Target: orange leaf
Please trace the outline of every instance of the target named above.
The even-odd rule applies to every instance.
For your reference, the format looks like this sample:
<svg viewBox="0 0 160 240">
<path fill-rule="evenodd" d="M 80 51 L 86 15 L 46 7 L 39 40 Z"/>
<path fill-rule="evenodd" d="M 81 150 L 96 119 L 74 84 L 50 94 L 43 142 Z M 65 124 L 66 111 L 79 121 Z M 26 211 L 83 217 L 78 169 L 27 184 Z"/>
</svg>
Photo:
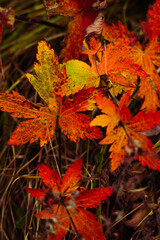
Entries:
<svg viewBox="0 0 160 240">
<path fill-rule="evenodd" d="M 61 192 L 65 192 L 67 189 L 68 193 L 70 191 L 76 190 L 78 188 L 77 183 L 81 180 L 81 176 L 80 175 L 82 172 L 82 163 L 83 163 L 82 159 L 78 159 L 80 160 L 74 162 L 71 166 L 72 167 L 69 167 L 63 178 L 62 183 Z"/>
<path fill-rule="evenodd" d="M 45 0 L 44 3 L 46 10 L 46 11 L 49 16 L 54 15 L 61 15 L 69 17 L 74 17 L 72 21 L 68 24 L 66 37 L 65 40 L 65 46 L 62 50 L 60 54 L 60 58 L 63 58 L 63 62 L 65 62 L 71 59 L 78 59 L 81 51 L 82 45 L 86 30 L 87 27 L 93 23 L 95 19 L 98 14 L 98 12 L 95 8 L 91 8 L 91 5 L 97 1 L 95 0 L 71 0 L 73 1 L 65 0 L 61 0 L 57 2 L 56 0 Z"/>
<path fill-rule="evenodd" d="M 12 144 L 14 145 L 23 144 L 29 141 L 31 143 L 35 141 L 39 138 L 40 138 L 40 145 L 42 146 L 49 141 L 49 139 L 48 132 L 49 132 L 51 137 L 53 136 L 56 123 L 56 113 L 52 111 L 52 112 L 46 107 L 40 104 L 34 104 L 25 99 L 25 98 L 17 93 L 14 90 L 12 94 L 6 93 L 1 93 L 0 96 L 0 105 L 2 108 L 1 110 L 10 112 L 13 117 L 21 118 L 25 118 L 29 120 L 27 120 L 19 124 L 19 125 L 14 133 L 11 137 L 7 144 Z"/>
<path fill-rule="evenodd" d="M 90 124 L 90 118 L 89 116 L 82 113 L 79 113 L 88 110 L 93 110 L 95 107 L 95 101 L 94 97 L 97 95 L 103 95 L 103 92 L 99 90 L 94 90 L 94 88 L 90 88 L 90 89 L 78 91 L 80 92 L 76 94 L 74 99 L 66 99 L 61 109 L 61 111 L 59 117 L 59 124 L 62 130 L 67 136 L 71 141 L 77 142 L 79 137 L 85 140 L 86 138 L 93 139 L 97 139 L 101 137 L 101 133 L 97 127 L 91 127 Z"/>
<path fill-rule="evenodd" d="M 160 2 L 159 0 L 155 0 L 157 1 L 152 5 L 150 5 L 147 13 L 147 19 L 148 21 L 146 22 L 142 21 L 141 23 L 144 33 L 148 33 L 147 34 L 149 37 L 150 41 L 153 41 L 159 37 L 160 31 Z"/>
<path fill-rule="evenodd" d="M 39 139 L 40 137 L 40 145 L 41 147 L 49 141 L 49 136 L 52 137 L 53 137 L 55 127 L 56 123 L 56 118 L 53 117 L 53 115 L 49 115 L 48 113 L 48 116 L 44 115 L 43 117 L 39 118 L 37 118 L 25 121 L 20 123 L 16 129 L 13 134 L 7 142 L 6 144 L 13 145 L 17 145 L 24 144 L 28 142 L 32 143 Z M 48 120 L 48 117 L 52 119 Z"/>
<path fill-rule="evenodd" d="M 120 164 L 123 160 L 125 155 L 125 146 L 130 146 L 133 150 L 134 154 L 138 156 L 140 161 L 143 166 L 146 165 L 150 168 L 155 169 L 160 171 L 160 162 L 151 142 L 142 132 L 156 127 L 156 124 L 160 124 L 160 112 L 147 112 L 149 113 L 140 112 L 132 118 L 132 116 L 129 110 L 126 106 L 126 102 L 128 102 L 130 93 L 127 93 L 121 98 L 118 109 L 110 100 L 103 97 L 97 97 L 96 100 L 98 106 L 104 114 L 101 114 L 91 121 L 91 126 L 101 125 L 107 127 L 106 132 L 106 137 L 99 144 L 112 144 L 110 148 L 111 156 L 110 154 L 111 162 L 111 171 L 114 171 Z"/>
<path fill-rule="evenodd" d="M 137 78 L 139 77 L 143 78 L 147 77 L 147 75 L 142 69 L 139 65 L 135 64 L 133 59 L 131 59 L 130 54 L 131 49 L 130 42 L 128 39 L 124 40 L 125 39 L 118 39 L 116 42 L 108 44 L 106 48 L 101 53 L 101 59 L 98 61 L 93 61 L 93 56 L 92 59 L 90 58 L 93 69 L 100 75 L 104 75 L 112 82 L 113 86 L 116 85 L 122 86 L 124 88 L 132 89 L 132 91 L 134 91 L 136 87 L 137 83 Z M 115 95 L 118 95 L 119 91 L 118 93 Z"/>
<path fill-rule="evenodd" d="M 93 84 L 85 86 L 85 81 L 81 83 L 75 81 L 74 74 L 69 77 L 74 78 L 69 81 L 66 73 L 66 69 L 65 65 L 61 67 L 57 58 L 54 53 L 54 50 L 44 41 L 40 41 L 38 45 L 37 62 L 34 66 L 36 74 L 34 75 L 28 73 L 27 77 L 42 99 L 45 101 L 46 105 L 38 104 L 34 104 L 30 102 L 16 92 L 8 93 L 0 93 L 0 106 L 2 110 L 10 112 L 13 117 L 28 119 L 19 124 L 19 125 L 7 143 L 16 145 L 25 143 L 29 141 L 32 143 L 40 138 L 40 146 L 42 146 L 48 142 L 53 136 L 58 116 L 58 122 L 64 134 L 67 135 L 70 140 L 77 142 L 79 138 L 86 139 L 86 137 L 93 139 L 97 139 L 101 137 L 100 130 L 96 127 L 90 127 L 90 117 L 82 112 L 87 111 L 92 111 L 95 107 L 95 101 L 94 97 L 97 95 L 103 95 L 103 92 L 99 89 L 89 88 L 84 90 L 83 91 L 83 86 L 88 87 Z M 77 92 L 76 96 L 72 95 L 72 99 L 67 98 L 63 104 L 63 96 L 71 94 Z M 99 78 L 93 72 L 93 79 L 97 81 Z M 90 67 L 86 69 L 89 77 Z M 76 72 L 78 75 L 77 68 L 77 64 L 75 64 Z M 69 89 L 71 83 L 73 85 L 70 91 Z M 61 86 L 65 86 L 62 92 Z M 79 89 L 82 89 L 80 92 Z"/>
<path fill-rule="evenodd" d="M 65 174 L 61 182 L 59 181 L 60 179 L 56 182 L 57 188 L 61 190 L 58 192 L 52 188 L 54 179 L 57 180 L 57 173 L 48 166 L 44 164 L 40 164 L 38 167 L 39 171 L 39 175 L 41 176 L 42 180 L 49 188 L 44 190 L 45 189 L 32 189 L 26 188 L 27 191 L 33 196 L 37 198 L 37 200 L 41 200 L 42 204 L 45 202 L 44 209 L 34 216 L 43 219 L 51 219 L 53 222 L 53 229 L 55 230 L 55 234 L 54 239 L 60 240 L 64 237 L 71 226 L 73 232 L 77 233 L 84 237 L 87 240 L 106 240 L 102 231 L 102 224 L 96 221 L 96 216 L 91 213 L 83 208 L 85 207 L 94 208 L 99 205 L 105 200 L 112 194 L 112 189 L 108 188 L 100 188 L 84 191 L 82 191 L 80 187 L 76 184 L 82 179 L 80 175 L 82 171 L 82 159 L 79 159 L 72 164 L 68 169 Z M 53 235 L 49 235 L 47 239 L 53 239 Z M 51 181 L 51 183 L 48 182 Z"/>
<path fill-rule="evenodd" d="M 7 143 L 15 145 L 23 144 L 29 141 L 32 143 L 40 138 L 40 146 L 42 146 L 49 141 L 49 136 L 52 137 L 54 133 L 56 123 L 56 119 L 58 115 L 57 111 L 60 111 L 59 116 L 59 124 L 63 132 L 73 141 L 77 142 L 78 137 L 84 139 L 88 138 L 93 139 L 97 139 L 101 137 L 100 130 L 96 127 L 90 127 L 90 117 L 80 112 L 83 112 L 87 110 L 93 110 L 95 107 L 95 103 L 94 96 L 102 93 L 102 91 L 92 89 L 82 90 L 77 94 L 73 100 L 66 99 L 63 105 L 61 102 L 62 98 L 60 98 L 59 105 L 55 105 L 58 107 L 58 110 L 55 108 L 56 112 L 54 112 L 53 104 L 48 107 L 44 107 L 43 105 L 33 104 L 20 95 L 16 91 L 11 94 L 0 93 L 0 106 L 3 108 L 0 110 L 11 112 L 12 116 L 20 118 L 28 118 L 28 120 L 21 122 Z"/>
<path fill-rule="evenodd" d="M 112 23 L 110 25 L 106 23 L 105 23 L 103 28 L 102 35 L 104 38 L 106 40 L 110 42 L 115 42 L 119 39 L 121 38 L 127 40 L 125 39 L 130 39 L 130 43 L 132 43 L 136 41 L 136 37 L 119 21 L 118 22 L 118 27 L 116 24 Z"/>
<path fill-rule="evenodd" d="M 160 95 L 160 78 L 157 72 L 155 65 L 160 66 L 159 62 L 160 60 L 159 54 L 160 52 L 160 44 L 154 41 L 151 41 L 149 45 L 145 48 L 145 52 L 141 49 L 136 48 L 134 52 L 133 53 L 133 58 L 135 59 L 136 63 L 142 66 L 143 70 L 147 73 L 149 77 L 145 79 L 141 79 L 140 87 L 138 95 L 141 97 L 145 97 L 144 102 L 141 108 L 144 109 L 144 108 L 148 111 L 152 111 L 150 110 L 156 111 L 158 105 L 159 108 L 160 104 L 159 99 L 158 100 L 158 95 Z M 149 100 L 152 99 L 152 101 Z"/>
<path fill-rule="evenodd" d="M 129 51 L 127 54 L 128 58 L 132 59 L 135 63 L 142 67 L 142 68 L 147 75 L 147 77 L 145 76 L 139 75 L 141 79 L 140 87 L 138 95 L 139 97 L 144 98 L 144 102 L 141 109 L 146 109 L 146 111 L 155 111 L 160 105 L 159 99 L 160 93 L 160 78 L 158 74 L 155 66 L 160 67 L 160 43 L 158 39 L 160 32 L 160 27 L 159 29 L 160 23 L 160 1 L 157 0 L 155 4 L 149 7 L 147 18 L 148 22 L 143 22 L 141 23 L 144 33 L 148 35 L 149 39 L 149 44 L 146 46 L 141 46 L 141 45 L 133 34 L 129 32 L 129 30 L 119 22 L 117 27 L 114 23 L 110 25 L 106 24 L 104 25 L 103 34 L 104 38 L 112 43 L 116 44 L 120 40 L 122 44 L 122 48 L 126 45 L 126 41 L 128 41 L 128 45 Z M 152 99 L 152 101 L 149 100 Z M 127 48 L 126 51 L 127 53 Z"/>
<path fill-rule="evenodd" d="M 103 97 L 100 96 L 95 98 L 98 108 L 100 108 L 103 114 L 96 116 L 96 118 L 92 120 L 91 124 L 89 125 L 94 126 L 100 126 L 105 127 L 103 126 L 108 126 L 108 132 L 111 132 L 117 125 L 120 120 L 120 118 L 118 110 L 113 102 L 109 99 L 107 99 L 104 97 Z"/>
</svg>

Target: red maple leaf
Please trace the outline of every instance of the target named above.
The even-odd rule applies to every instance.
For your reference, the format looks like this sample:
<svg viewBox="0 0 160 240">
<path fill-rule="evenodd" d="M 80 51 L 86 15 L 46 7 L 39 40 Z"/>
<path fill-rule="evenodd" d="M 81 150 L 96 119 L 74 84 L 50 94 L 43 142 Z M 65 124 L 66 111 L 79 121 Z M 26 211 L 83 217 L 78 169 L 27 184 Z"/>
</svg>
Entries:
<svg viewBox="0 0 160 240">
<path fill-rule="evenodd" d="M 13 117 L 24 118 L 26 121 L 21 122 L 7 143 L 15 145 L 23 144 L 29 141 L 31 143 L 40 138 L 40 146 L 42 146 L 49 141 L 49 138 L 53 136 L 57 120 L 64 134 L 67 135 L 70 140 L 77 142 L 79 138 L 86 139 L 86 137 L 90 139 L 97 139 L 101 137 L 100 130 L 96 127 L 90 127 L 90 117 L 82 112 L 91 111 L 95 108 L 95 101 L 94 96 L 103 95 L 102 90 L 93 88 L 79 90 L 79 85 L 74 84 L 74 93 L 79 92 L 71 98 L 66 98 L 64 102 L 62 98 L 66 95 L 66 91 L 62 91 L 60 96 L 56 94 L 60 88 L 67 80 L 65 65 L 60 70 L 60 65 L 58 59 L 54 54 L 54 50 L 44 41 L 41 41 L 38 46 L 37 62 L 34 67 L 36 74 L 37 75 L 27 74 L 27 77 L 46 104 L 34 104 L 30 102 L 18 93 L 14 91 L 11 93 L 0 93 L 0 106 L 2 111 L 10 112 Z M 69 85 L 65 87 L 68 89 Z"/>
<path fill-rule="evenodd" d="M 111 144 L 110 150 L 111 154 L 110 153 L 111 163 L 111 171 L 114 171 L 123 161 L 126 154 L 125 148 L 128 146 L 133 149 L 134 154 L 137 156 L 142 165 L 142 166 L 146 165 L 150 168 L 155 169 L 160 171 L 160 162 L 158 157 L 154 149 L 153 150 L 153 145 L 151 141 L 141 132 L 143 132 L 156 127 L 156 124 L 160 124 L 160 112 L 151 112 L 145 113 L 142 111 L 138 112 L 133 118 L 131 113 L 127 107 L 128 101 L 130 98 L 130 92 L 128 91 L 120 100 L 118 108 L 110 99 L 106 99 L 105 97 L 96 97 L 97 106 L 100 108 L 103 114 L 98 115 L 91 123 L 91 126 L 98 126 L 107 127 L 106 132 L 106 137 L 99 144 Z"/>
<path fill-rule="evenodd" d="M 82 45 L 83 40 L 86 32 L 86 28 L 93 23 L 98 14 L 98 10 L 95 8 L 90 8 L 92 7 L 90 6 L 99 1 L 93 0 L 71 0 L 73 1 L 65 0 L 58 0 L 60 1 L 52 0 L 44 0 L 44 6 L 45 4 L 46 11 L 49 16 L 54 15 L 60 15 L 68 17 L 73 17 L 73 20 L 70 21 L 68 25 L 67 30 L 65 41 L 65 46 L 62 50 L 60 54 L 60 58 L 63 58 L 63 62 L 66 62 L 67 60 L 80 58 L 79 57 L 79 55 L 81 51 Z"/>
<path fill-rule="evenodd" d="M 89 190 L 85 190 L 84 188 L 80 188 L 78 184 L 82 177 L 80 175 L 82 172 L 82 159 L 79 159 L 72 164 L 68 169 L 65 174 L 62 180 L 56 172 L 47 165 L 43 164 L 38 165 L 39 176 L 40 175 L 43 182 L 47 187 L 43 189 L 34 189 L 26 188 L 27 192 L 31 194 L 32 197 L 35 197 L 42 202 L 42 205 L 44 205 L 44 209 L 34 216 L 43 219 L 52 219 L 52 231 L 55 230 L 54 240 L 60 240 L 64 237 L 71 226 L 72 230 L 78 237 L 83 236 L 87 240 L 106 240 L 102 231 L 102 224 L 96 221 L 96 216 L 91 213 L 83 208 L 94 208 L 99 205 L 105 200 L 112 194 L 112 188 L 100 188 Z M 53 239 L 53 236 L 49 235 L 47 239 Z"/>
</svg>

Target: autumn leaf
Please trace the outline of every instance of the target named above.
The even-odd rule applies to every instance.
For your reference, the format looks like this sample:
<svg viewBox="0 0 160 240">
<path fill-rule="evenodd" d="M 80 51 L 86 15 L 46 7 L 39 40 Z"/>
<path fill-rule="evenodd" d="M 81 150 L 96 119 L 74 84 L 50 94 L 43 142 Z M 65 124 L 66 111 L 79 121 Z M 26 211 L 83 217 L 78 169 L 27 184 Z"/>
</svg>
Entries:
<svg viewBox="0 0 160 240">
<path fill-rule="evenodd" d="M 108 44 L 107 48 L 103 52 L 103 54 L 101 62 L 97 66 L 99 74 L 102 75 L 107 73 L 107 74 L 109 78 L 113 83 L 125 86 L 135 87 L 136 85 L 138 76 L 146 78 L 146 75 L 138 65 L 134 64 L 133 60 L 132 60 L 128 57 L 130 49 L 128 46 L 128 40 L 125 41 L 125 43 L 120 39 L 114 44 L 112 43 Z"/>
<path fill-rule="evenodd" d="M 148 35 L 149 41 L 148 45 L 145 48 L 143 52 L 142 48 L 140 51 L 135 51 L 135 53 L 134 57 L 137 61 L 138 64 L 142 66 L 142 67 L 146 72 L 149 76 L 149 78 L 146 83 L 142 82 L 140 86 L 139 95 L 143 97 L 144 95 L 145 97 L 145 101 L 143 105 L 142 104 L 142 108 L 146 108 L 148 110 L 156 110 L 156 106 L 160 107 L 160 103 L 159 99 L 160 95 L 160 77 L 158 73 L 157 72 L 156 67 L 160 67 L 160 43 L 159 39 L 160 31 L 160 1 L 156 0 L 155 4 L 149 6 L 148 12 L 147 15 L 147 22 L 141 22 L 142 30 L 145 32 L 143 33 Z M 141 52 L 141 56 L 140 58 L 140 54 Z M 152 99 L 152 101 L 149 100 Z M 153 105 L 154 102 L 154 107 Z"/>
<path fill-rule="evenodd" d="M 159 42 L 151 41 L 148 46 L 147 45 L 144 51 L 143 51 L 142 47 L 136 47 L 134 48 L 132 57 L 134 58 L 136 63 L 140 65 L 144 71 L 148 74 L 148 78 L 142 79 L 144 78 L 141 79 L 139 91 L 138 96 L 145 99 L 142 106 L 141 109 L 145 109 L 148 111 L 152 111 L 150 110 L 156 111 L 157 107 L 159 107 L 160 105 L 159 99 L 160 93 L 160 77 L 158 73 L 157 74 L 156 66 L 160 66 L 159 63 L 160 44 Z M 152 99 L 152 101 L 149 100 Z"/>
<path fill-rule="evenodd" d="M 120 39 L 113 43 L 112 42 L 107 45 L 105 49 L 101 50 L 100 59 L 96 60 L 98 55 L 93 56 L 89 58 L 91 62 L 92 66 L 92 67 L 98 75 L 105 77 L 106 75 L 106 80 L 108 80 L 112 83 L 112 87 L 116 88 L 116 92 L 115 90 L 114 93 L 116 96 L 124 90 L 127 90 L 132 89 L 133 92 L 136 88 L 138 76 L 139 77 L 144 79 L 148 76 L 147 75 L 142 69 L 139 65 L 134 63 L 134 60 L 129 57 L 130 51 L 131 51 L 130 42 L 128 39 L 124 40 L 125 39 Z M 93 52 L 94 54 L 94 49 Z"/>
<path fill-rule="evenodd" d="M 127 107 L 130 95 L 129 91 L 125 94 L 124 94 L 120 100 L 118 108 L 111 100 L 104 97 L 96 97 L 97 106 L 100 108 L 103 114 L 98 115 L 91 123 L 91 126 L 98 126 L 107 127 L 106 132 L 106 137 L 99 144 L 111 144 L 110 150 L 111 154 L 110 153 L 111 163 L 111 171 L 114 171 L 123 161 L 126 154 L 125 150 L 126 146 L 130 146 L 135 154 L 138 158 L 142 165 L 143 166 L 147 165 L 148 167 L 153 169 L 160 170 L 160 162 L 158 157 L 154 149 L 153 150 L 153 145 L 151 141 L 141 132 L 143 132 L 156 127 L 156 124 L 160 124 L 160 112 L 151 112 L 145 113 L 142 111 L 138 112 L 133 118 L 131 113 Z"/>
<path fill-rule="evenodd" d="M 59 124 L 64 134 L 66 134 L 71 141 L 77 142 L 79 137 L 85 140 L 87 138 L 94 140 L 92 139 L 97 139 L 101 137 L 101 134 L 98 128 L 91 128 L 90 125 L 90 117 L 80 112 L 83 112 L 87 110 L 93 110 L 95 107 L 95 101 L 94 96 L 103 95 L 103 92 L 100 91 L 93 88 L 89 88 L 89 89 L 80 91 L 76 94 L 74 99 L 73 100 L 67 99 L 66 100 L 62 106 L 61 109 L 59 117 Z"/>
<path fill-rule="evenodd" d="M 7 143 L 8 144 L 16 145 L 23 144 L 29 141 L 32 143 L 38 139 L 39 137 L 40 139 L 40 145 L 42 146 L 49 141 L 49 134 L 51 137 L 53 136 L 56 123 L 56 119 L 57 113 L 53 111 L 41 104 L 34 104 L 25 99 L 25 98 L 17 93 L 18 92 L 13 91 L 12 94 L 8 93 L 1 93 L 0 96 L 0 106 L 2 107 L 1 111 L 6 111 L 11 113 L 11 116 L 19 118 L 24 118 L 27 120 L 22 122 L 21 122 L 10 139 Z"/>
<path fill-rule="evenodd" d="M 58 94 L 62 95 L 65 93 L 66 96 L 77 93 L 78 91 L 83 89 L 87 89 L 91 87 L 98 87 L 100 82 L 100 78 L 97 74 L 92 67 L 91 67 L 86 63 L 82 61 L 78 60 L 71 60 L 66 63 L 65 63 L 60 67 L 65 67 L 67 76 L 67 78 L 64 84 L 61 85 L 57 91 Z"/>
<path fill-rule="evenodd" d="M 98 87 L 102 76 L 106 79 L 110 79 L 114 85 L 114 92 L 116 96 L 124 90 L 132 89 L 134 92 L 137 82 L 137 76 L 144 78 L 148 75 L 144 71 L 129 58 L 128 57 L 130 50 L 129 43 L 127 39 L 125 46 L 121 40 L 114 44 L 109 44 L 105 50 L 100 41 L 100 37 L 92 35 L 85 38 L 84 44 L 87 49 L 81 53 L 84 54 L 88 54 L 88 56 L 92 66 L 90 66 L 86 63 L 82 61 L 78 60 L 71 60 L 61 65 L 66 67 L 66 72 L 68 77 L 63 85 L 61 85 L 58 91 L 58 94 L 63 95 L 63 91 L 68 95 L 76 93 L 79 88 L 80 91 L 83 87 L 85 89 L 91 87 Z M 89 46 L 86 45 L 89 38 Z M 95 60 L 98 59 L 98 61 Z"/>
<path fill-rule="evenodd" d="M 32 143 L 40 138 L 40 146 L 42 146 L 48 142 L 53 136 L 58 117 L 58 123 L 63 133 L 72 141 L 77 142 L 78 138 L 87 139 L 85 138 L 96 139 L 101 138 L 101 131 L 96 127 L 90 127 L 90 117 L 82 112 L 91 111 L 95 108 L 95 101 L 94 96 L 103 95 L 102 90 L 93 88 L 82 89 L 83 85 L 79 87 L 79 82 L 74 84 L 73 93 L 78 92 L 76 95 L 63 101 L 63 96 L 69 95 L 67 90 L 65 94 L 65 88 L 58 96 L 58 90 L 64 85 L 67 80 L 66 70 L 66 66 L 60 66 L 58 59 L 55 55 L 53 49 L 44 41 L 40 41 L 38 45 L 38 51 L 37 58 L 38 62 L 36 62 L 34 67 L 35 71 L 35 75 L 29 74 L 26 75 L 29 80 L 42 99 L 45 101 L 45 105 L 41 104 L 34 104 L 25 99 L 23 96 L 14 91 L 11 93 L 0 93 L 0 106 L 2 111 L 10 112 L 13 117 L 24 118 L 25 121 L 21 122 L 7 143 L 15 145 L 24 144 L 28 141 Z M 70 89 L 69 88 L 66 83 L 66 89 Z M 67 81 L 69 85 L 72 81 Z"/>
<path fill-rule="evenodd" d="M 61 96 L 57 105 L 55 106 L 54 98 L 49 101 L 53 100 L 53 104 L 51 104 L 47 107 L 37 104 L 33 104 L 28 101 L 16 92 L 4 94 L 2 92 L 0 95 L 0 105 L 3 111 L 11 112 L 11 116 L 28 119 L 20 123 L 13 134 L 10 139 L 7 143 L 14 145 L 24 144 L 29 141 L 32 143 L 40 138 L 40 146 L 42 146 L 48 142 L 50 136 L 52 139 L 56 125 L 57 117 L 59 116 L 58 122 L 60 126 L 63 133 L 72 141 L 77 142 L 78 138 L 87 139 L 85 138 L 93 139 L 97 139 L 101 137 L 101 131 L 96 127 L 90 127 L 90 118 L 88 115 L 81 113 L 87 110 L 93 110 L 95 107 L 95 103 L 94 96 L 103 94 L 100 90 L 96 90 L 92 89 L 82 90 L 75 96 L 74 101 L 66 99 L 63 105 Z M 81 102 L 78 101 L 81 100 Z"/>
<path fill-rule="evenodd" d="M 67 30 L 65 41 L 65 46 L 62 50 L 60 54 L 60 58 L 63 58 L 63 62 L 66 62 L 71 59 L 78 59 L 81 51 L 82 45 L 83 40 L 86 32 L 86 28 L 93 23 L 98 14 L 98 10 L 95 8 L 91 8 L 92 5 L 99 1 L 93 0 L 71 0 L 73 1 L 65 0 L 61 0 L 57 2 L 56 0 L 44 0 L 44 3 L 46 10 L 48 16 L 55 15 L 60 15 L 68 17 L 73 17 L 73 20 L 70 21 L 68 25 Z"/>
<path fill-rule="evenodd" d="M 147 34 L 150 40 L 150 41 L 154 41 L 158 39 L 160 32 L 160 2 L 159 0 L 155 0 L 157 1 L 152 5 L 149 6 L 147 14 L 147 22 L 143 21 L 141 21 L 141 25 L 143 30 L 145 34 Z"/>
<path fill-rule="evenodd" d="M 128 46 L 130 49 L 128 56 L 128 58 L 132 59 L 135 63 L 142 67 L 142 69 L 147 73 L 148 77 L 141 76 L 141 80 L 140 85 L 138 96 L 144 99 L 141 109 L 146 109 L 146 111 L 155 111 L 160 105 L 159 99 L 160 93 L 160 78 L 157 72 L 156 67 L 160 66 L 159 61 L 160 63 L 160 43 L 158 39 L 160 32 L 160 16 L 159 18 L 160 1 L 158 0 L 151 7 L 150 5 L 147 15 L 147 22 L 141 22 L 142 29 L 145 35 L 147 35 L 149 39 L 148 45 L 142 46 L 136 37 L 131 33 L 129 31 L 126 27 L 121 24 L 123 23 L 118 22 L 118 26 L 112 23 L 111 25 L 105 24 L 103 30 L 102 34 L 106 40 L 112 43 L 117 44 L 115 43 L 121 39 L 123 47 L 125 45 L 127 46 L 125 42 L 128 41 Z M 149 100 L 152 99 L 152 101 Z"/>
<path fill-rule="evenodd" d="M 55 98 L 55 93 L 53 92 L 57 92 L 60 86 L 65 82 L 67 77 L 65 68 L 60 68 L 60 66 L 58 58 L 55 54 L 53 49 L 44 41 L 40 41 L 38 44 L 38 52 L 36 56 L 38 62 L 35 62 L 34 66 L 35 74 L 36 75 L 34 75 L 27 73 L 26 75 L 28 79 L 40 96 L 48 105 L 49 103 L 49 99 L 51 98 Z"/>
<path fill-rule="evenodd" d="M 91 54 L 91 56 L 100 54 L 103 49 L 104 51 L 104 47 L 103 47 L 101 42 L 100 40 L 100 36 L 95 36 L 95 34 L 91 33 L 93 34 L 88 34 L 90 35 L 86 36 L 83 42 L 83 44 L 86 49 L 86 50 L 83 51 L 82 54 L 88 54 L 89 59 Z M 100 55 L 99 57 L 98 55 L 98 59 L 101 59 Z"/>
<path fill-rule="evenodd" d="M 43 203 L 44 203 L 44 209 L 34 216 L 43 219 L 51 219 L 55 232 L 55 236 L 48 236 L 49 239 L 60 240 L 66 235 L 71 226 L 73 232 L 77 235 L 83 236 L 87 240 L 95 240 L 93 239 L 101 240 L 106 239 L 102 231 L 102 224 L 96 221 L 96 216 L 94 215 L 84 208 L 94 208 L 99 205 L 105 200 L 112 194 L 112 188 L 100 188 L 89 190 L 85 190 L 79 186 L 79 181 L 83 178 L 79 175 L 82 173 L 82 159 L 79 159 L 72 164 L 68 169 L 65 174 L 62 180 L 60 178 L 57 173 L 47 165 L 43 164 L 38 165 L 39 174 L 42 180 L 45 184 L 47 188 L 41 189 L 34 189 L 26 188 L 27 192 L 31 194 L 32 197 L 35 197 Z"/>
<path fill-rule="evenodd" d="M 104 38 L 106 40 L 110 42 L 115 42 L 119 39 L 124 39 L 124 40 L 128 39 L 130 40 L 130 44 L 135 44 L 137 42 L 137 38 L 135 37 L 133 33 L 131 33 L 119 20 L 117 25 L 113 23 L 110 24 L 106 23 L 105 23 L 103 28 L 102 35 Z"/>
</svg>

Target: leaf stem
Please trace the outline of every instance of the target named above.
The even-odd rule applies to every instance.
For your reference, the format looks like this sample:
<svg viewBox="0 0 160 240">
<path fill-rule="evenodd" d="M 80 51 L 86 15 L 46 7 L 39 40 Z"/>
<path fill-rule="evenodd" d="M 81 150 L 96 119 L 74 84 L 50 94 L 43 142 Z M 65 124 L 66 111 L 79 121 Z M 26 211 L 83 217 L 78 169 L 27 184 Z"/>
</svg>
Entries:
<svg viewBox="0 0 160 240">
<path fill-rule="evenodd" d="M 124 26 L 127 27 L 127 21 L 126 16 L 126 12 L 129 2 L 129 0 L 127 0 L 124 5 L 123 8 L 123 18 Z"/>
<path fill-rule="evenodd" d="M 125 125 L 121 122 L 122 127 L 124 130 L 129 142 L 130 142 L 134 150 L 135 145 L 134 147 L 134 143 L 132 139 L 129 135 L 125 127 Z"/>
<path fill-rule="evenodd" d="M 72 218 L 70 213 L 67 208 L 64 202 L 62 200 L 62 203 L 69 217 L 75 231 L 77 236 L 78 240 L 81 240 L 82 238 L 77 229 Z"/>
<path fill-rule="evenodd" d="M 102 148 L 101 156 L 100 163 L 97 170 L 97 173 L 101 174 L 102 170 L 102 166 L 104 158 L 104 155 L 108 146 L 106 145 L 105 144 Z M 98 221 L 102 223 L 101 215 L 101 211 L 102 209 L 100 204 L 97 208 L 97 215 Z M 99 187 L 101 187 L 101 182 L 99 178 Z"/>
</svg>

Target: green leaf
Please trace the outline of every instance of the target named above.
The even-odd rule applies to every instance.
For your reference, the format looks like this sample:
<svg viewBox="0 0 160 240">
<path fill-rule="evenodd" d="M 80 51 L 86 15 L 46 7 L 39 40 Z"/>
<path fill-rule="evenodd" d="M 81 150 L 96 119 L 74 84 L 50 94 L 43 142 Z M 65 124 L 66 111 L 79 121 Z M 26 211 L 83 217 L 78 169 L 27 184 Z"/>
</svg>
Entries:
<svg viewBox="0 0 160 240">
<path fill-rule="evenodd" d="M 159 147 L 160 145 L 160 140 L 154 145 L 153 149 L 154 147 L 154 149 Z"/>
</svg>

